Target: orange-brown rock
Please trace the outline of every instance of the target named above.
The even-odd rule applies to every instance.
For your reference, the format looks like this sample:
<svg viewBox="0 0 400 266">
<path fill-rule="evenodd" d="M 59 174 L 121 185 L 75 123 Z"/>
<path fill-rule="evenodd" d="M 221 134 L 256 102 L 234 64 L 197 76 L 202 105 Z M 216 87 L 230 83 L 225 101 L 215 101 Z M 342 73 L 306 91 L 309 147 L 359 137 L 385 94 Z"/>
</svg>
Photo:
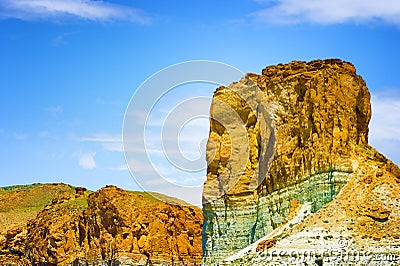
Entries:
<svg viewBox="0 0 400 266">
<path fill-rule="evenodd" d="M 81 189 L 71 195 L 53 199 L 51 204 L 46 206 L 38 213 L 36 217 L 28 221 L 22 236 L 18 239 L 19 231 L 9 231 L 5 235 L 6 243 L 2 247 L 2 253 L 6 256 L 36 264 L 45 263 L 60 265 L 66 265 L 74 263 L 106 263 L 157 264 L 171 265 L 176 264 L 197 265 L 201 262 L 202 254 L 201 243 L 202 213 L 198 207 L 178 205 L 160 201 L 150 194 L 142 192 L 131 192 L 112 186 L 108 186 L 93 193 Z M 15 250 L 22 253 L 12 254 L 10 249 Z"/>
<path fill-rule="evenodd" d="M 252 196 L 257 188 L 259 195 L 270 193 L 284 187 L 300 182 L 308 176 L 321 170 L 339 166 L 344 169 L 351 169 L 348 159 L 351 151 L 350 145 L 367 145 L 368 137 L 368 124 L 371 116 L 370 95 L 363 78 L 356 74 L 353 64 L 334 59 L 324 60 L 316 60 L 308 63 L 298 61 L 265 68 L 261 75 L 249 74 L 239 82 L 216 90 L 211 108 L 210 133 L 207 154 L 209 163 L 207 179 L 204 193 L 206 198 L 214 194 L 217 189 L 226 189 L 223 194 L 232 198 Z M 234 185 L 227 185 L 237 175 L 241 176 Z"/>
<path fill-rule="evenodd" d="M 374 252 L 391 241 L 399 245 L 395 240 L 400 228 L 400 169 L 368 144 L 368 125 L 371 116 L 370 95 L 365 82 L 352 64 L 338 59 L 327 59 L 308 62 L 295 61 L 265 68 L 261 74 L 248 74 L 241 80 L 226 87 L 220 87 L 215 91 L 210 111 L 210 132 L 207 148 L 208 171 L 203 193 L 204 235 L 204 264 L 217 264 L 280 227 L 283 231 L 278 238 L 276 248 L 330 248 L 310 240 L 317 236 L 333 247 L 344 236 L 358 250 L 370 250 Z M 289 211 L 294 200 L 299 200 L 304 207 L 311 206 L 308 214 L 295 215 Z M 280 226 L 290 220 L 287 227 Z M 256 260 L 242 265 L 252 265 Z"/>
<path fill-rule="evenodd" d="M 277 243 L 277 239 L 275 238 L 271 238 L 273 239 L 268 239 L 264 240 L 259 243 L 258 244 L 256 250 L 256 252 L 258 252 L 262 250 L 263 251 L 265 251 L 271 248 Z"/>
</svg>

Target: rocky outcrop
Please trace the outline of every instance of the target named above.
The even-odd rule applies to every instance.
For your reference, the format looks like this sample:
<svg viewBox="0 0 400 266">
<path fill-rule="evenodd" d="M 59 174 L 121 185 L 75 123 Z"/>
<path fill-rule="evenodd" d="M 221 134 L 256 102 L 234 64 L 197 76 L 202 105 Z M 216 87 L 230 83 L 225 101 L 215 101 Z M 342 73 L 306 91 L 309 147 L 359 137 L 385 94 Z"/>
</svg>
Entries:
<svg viewBox="0 0 400 266">
<path fill-rule="evenodd" d="M 273 231 L 287 217 L 291 203 L 298 201 L 311 204 L 312 217 L 319 215 L 329 206 L 339 204 L 343 209 L 339 213 L 347 213 L 344 217 L 362 217 L 373 223 L 380 223 L 380 234 L 389 236 L 399 223 L 394 193 L 398 190 L 400 174 L 399 168 L 368 145 L 368 124 L 371 116 L 370 95 L 363 79 L 358 75 L 352 64 L 335 59 L 295 62 L 265 68 L 261 75 L 247 74 L 242 80 L 227 87 L 219 87 L 214 94 L 211 110 L 210 132 L 207 148 L 208 171 L 203 194 L 203 213 L 204 217 L 203 240 L 204 263 L 214 263 L 233 254 Z M 350 203 L 340 205 L 341 201 Z M 392 198 L 386 195 L 391 192 Z"/>
<path fill-rule="evenodd" d="M 14 186 L 0 188 L 0 265 L 31 265 L 30 261 L 25 256 L 25 246 L 27 227 L 28 221 L 35 218 L 44 207 L 60 199 L 74 197 L 75 193 L 73 186 L 64 184 L 55 183 L 51 184 L 37 184 Z"/>
<path fill-rule="evenodd" d="M 75 192 L 72 186 L 58 183 L 54 183 L 52 184 L 37 184 L 13 186 L 0 188 L 0 236 L 4 234 L 9 230 L 25 226 L 28 220 L 34 218 L 38 213 L 41 210 L 47 205 L 51 203 L 54 199 L 73 196 Z"/>
<path fill-rule="evenodd" d="M 199 265 L 202 257 L 201 242 L 202 214 L 200 209 L 194 206 L 173 204 L 161 201 L 147 193 L 126 191 L 114 186 L 108 186 L 93 193 L 89 192 L 82 188 L 75 188 L 75 194 L 55 199 L 41 210 L 34 219 L 29 220 L 23 232 L 10 233 L 5 236 L 6 240 L 2 247 L 3 253 L 10 263 L 19 258 L 19 264 L 27 263 L 54 265 L 86 264 L 95 265 L 117 265 L 121 264 L 138 265 Z M 18 252 L 12 255 L 11 250 Z"/>
</svg>

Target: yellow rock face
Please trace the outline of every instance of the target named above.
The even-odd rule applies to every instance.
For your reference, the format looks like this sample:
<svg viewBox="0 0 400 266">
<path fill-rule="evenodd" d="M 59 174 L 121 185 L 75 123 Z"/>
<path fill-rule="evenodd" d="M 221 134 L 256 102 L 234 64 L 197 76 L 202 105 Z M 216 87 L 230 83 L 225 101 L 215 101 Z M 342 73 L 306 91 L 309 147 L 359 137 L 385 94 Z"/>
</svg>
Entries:
<svg viewBox="0 0 400 266">
<path fill-rule="evenodd" d="M 342 228 L 346 221 L 356 221 L 349 225 L 350 234 L 372 236 L 375 240 L 399 235 L 400 207 L 398 203 L 400 174 L 400 169 L 368 144 L 368 125 L 371 116 L 370 95 L 365 82 L 357 73 L 352 64 L 335 59 L 306 62 L 297 61 L 265 68 L 260 75 L 248 74 L 240 81 L 229 86 L 219 88 L 215 91 L 210 113 L 211 117 L 209 143 L 207 147 L 207 159 L 209 164 L 203 196 L 205 263 L 215 263 L 241 249 L 274 230 L 283 222 L 287 221 L 291 202 L 298 200 L 302 203 L 311 204 L 314 214 L 309 216 L 304 223 L 293 229 L 288 235 L 318 226 L 339 234 L 335 228 Z"/>
<path fill-rule="evenodd" d="M 367 145 L 368 135 L 368 124 L 371 116 L 370 95 L 362 78 L 356 74 L 354 66 L 349 63 L 338 60 L 319 60 L 308 63 L 295 61 L 289 64 L 268 67 L 262 71 L 262 75 L 249 74 L 239 82 L 227 87 L 216 89 L 211 109 L 211 127 L 207 155 L 209 163 L 208 176 L 205 186 L 205 198 L 216 198 L 215 188 L 222 188 L 222 194 L 231 198 L 252 196 L 255 189 L 264 194 L 301 181 L 308 175 L 333 166 L 348 167 L 346 161 L 350 156 L 350 145 Z M 269 149 L 273 155 L 265 153 Z M 235 179 L 235 184 L 231 184 L 231 179 Z"/>
<path fill-rule="evenodd" d="M 44 262 L 58 265 L 103 263 L 148 264 L 159 264 L 170 265 L 174 263 L 193 264 L 200 264 L 202 256 L 202 245 L 201 241 L 202 225 L 202 211 L 196 207 L 171 204 L 159 200 L 149 194 L 126 191 L 113 186 L 109 186 L 92 193 L 87 192 L 65 193 L 60 199 L 61 194 L 56 194 L 52 203 L 38 212 L 36 216 L 23 226 L 27 229 L 14 232 L 8 231 L 3 242 L 0 242 L 0 261 L 12 262 L 17 260 L 20 265 L 38 264 Z M 20 255 L 11 254 L 10 249 L 24 253 Z"/>
</svg>

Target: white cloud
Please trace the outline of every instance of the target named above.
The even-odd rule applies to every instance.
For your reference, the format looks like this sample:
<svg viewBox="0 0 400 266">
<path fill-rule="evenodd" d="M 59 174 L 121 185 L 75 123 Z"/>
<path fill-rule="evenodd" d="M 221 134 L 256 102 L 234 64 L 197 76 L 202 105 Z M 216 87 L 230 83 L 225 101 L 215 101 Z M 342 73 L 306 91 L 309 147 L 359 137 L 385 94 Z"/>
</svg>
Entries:
<svg viewBox="0 0 400 266">
<path fill-rule="evenodd" d="M 400 164 L 400 156 L 398 148 L 400 144 L 400 99 L 399 90 L 394 89 L 390 91 L 385 91 L 371 97 L 372 109 L 372 118 L 369 127 L 370 128 L 369 135 L 369 143 L 379 151 L 398 164 Z"/>
<path fill-rule="evenodd" d="M 270 23 L 287 24 L 300 23 L 307 22 L 323 24 L 331 24 L 352 22 L 359 23 L 375 21 L 379 21 L 400 26 L 400 1 L 396 0 L 387 0 L 383 1 L 369 0 L 354 0 L 350 1 L 346 0 L 276 0 L 274 1 L 271 0 L 267 1 L 258 1 L 268 3 L 270 6 L 253 14 L 256 20 Z"/>
<path fill-rule="evenodd" d="M 126 6 L 109 3 L 104 1 L 84 0 L 2 0 L 0 3 L 0 17 L 7 17 L 16 18 L 24 20 L 49 19 L 51 20 L 57 18 L 57 19 L 65 17 L 79 18 L 94 21 L 107 21 L 120 19 L 127 20 L 141 24 L 146 24 L 150 22 L 150 18 L 144 15 L 141 10 Z"/>
<path fill-rule="evenodd" d="M 371 99 L 372 105 L 372 117 L 370 125 L 370 138 L 372 141 L 395 140 L 400 140 L 400 98 L 385 96 L 373 95 Z"/>
<path fill-rule="evenodd" d="M 96 152 L 91 152 L 93 153 L 88 153 L 81 155 L 79 161 L 78 165 L 85 169 L 92 169 L 96 168 L 96 163 L 94 159 L 94 157 L 96 154 Z"/>
<path fill-rule="evenodd" d="M 109 142 L 107 143 L 114 142 L 120 142 L 121 140 L 121 135 L 119 134 L 98 133 L 97 133 L 95 133 L 88 137 L 84 137 L 80 138 L 80 141 L 84 141 L 103 142 Z"/>
<path fill-rule="evenodd" d="M 116 142 L 102 143 L 103 148 L 108 151 L 124 152 L 123 151 L 123 146 L 121 141 Z"/>
<path fill-rule="evenodd" d="M 96 133 L 86 137 L 79 138 L 79 141 L 86 142 L 95 142 L 100 144 L 104 150 L 111 151 L 124 152 L 124 150 L 130 152 L 138 154 L 149 153 L 163 153 L 158 149 L 154 150 L 150 149 L 146 149 L 142 148 L 144 140 L 135 136 L 129 137 L 125 137 L 125 142 L 123 146 L 122 136 L 118 134 Z M 153 143 L 153 138 L 146 138 L 146 141 Z"/>
<path fill-rule="evenodd" d="M 126 171 L 128 170 L 128 166 L 126 164 L 122 164 L 124 165 L 121 165 L 117 167 L 110 168 L 110 170 L 115 171 Z"/>
<path fill-rule="evenodd" d="M 123 152 L 122 137 L 120 134 L 97 133 L 87 137 L 83 137 L 79 139 L 79 141 L 86 142 L 95 142 L 100 143 L 105 150 L 110 151 L 114 151 Z"/>
</svg>

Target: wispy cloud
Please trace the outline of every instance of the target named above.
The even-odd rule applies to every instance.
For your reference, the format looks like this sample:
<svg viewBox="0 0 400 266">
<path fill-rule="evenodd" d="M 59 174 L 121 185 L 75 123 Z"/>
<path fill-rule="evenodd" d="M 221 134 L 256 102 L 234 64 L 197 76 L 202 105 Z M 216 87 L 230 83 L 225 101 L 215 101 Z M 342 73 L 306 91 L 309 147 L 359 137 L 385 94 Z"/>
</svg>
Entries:
<svg viewBox="0 0 400 266">
<path fill-rule="evenodd" d="M 89 136 L 80 138 L 79 140 L 82 141 L 102 142 L 120 142 L 121 140 L 121 135 L 119 134 L 98 133 L 97 133 L 95 133 Z"/>
<path fill-rule="evenodd" d="M 14 138 L 18 140 L 23 140 L 27 139 L 28 135 L 27 137 L 27 134 L 14 132 L 13 135 Z"/>
<path fill-rule="evenodd" d="M 64 36 L 65 37 L 62 33 L 61 35 L 59 35 L 52 40 L 52 45 L 57 47 L 62 45 L 65 44 Z"/>
<path fill-rule="evenodd" d="M 148 174 L 153 174 L 154 172 L 153 173 L 154 168 L 150 165 L 151 166 L 147 165 L 141 161 L 136 160 L 134 159 L 130 159 L 128 163 L 130 169 L 136 171 L 134 172 L 139 172 L 145 175 Z"/>
<path fill-rule="evenodd" d="M 38 134 L 40 138 L 43 138 L 55 140 L 59 140 L 59 137 L 53 134 L 52 134 L 48 131 L 40 131 Z"/>
<path fill-rule="evenodd" d="M 113 171 L 126 171 L 128 170 L 128 166 L 125 164 L 121 165 L 117 167 L 116 167 L 108 168 Z"/>
<path fill-rule="evenodd" d="M 354 0 L 350 1 L 346 0 L 296 0 L 267 0 L 258 2 L 268 4 L 269 6 L 251 15 L 257 20 L 268 23 L 287 24 L 292 24 L 305 22 L 323 24 L 332 24 L 352 22 L 359 23 L 377 21 L 400 26 L 400 1 L 396 0 L 377 1 L 375 0 Z"/>
<path fill-rule="evenodd" d="M 77 18 L 86 20 L 99 21 L 126 20 L 141 24 L 147 24 L 150 22 L 150 18 L 139 9 L 121 5 L 110 3 L 104 1 L 84 0 L 2 0 L 0 3 L 0 17 L 7 18 L 16 18 L 24 20 L 33 20 L 44 19 L 51 20 L 63 18 Z"/>
<path fill-rule="evenodd" d="M 96 154 L 96 152 L 91 152 L 93 153 L 88 153 L 81 155 L 79 161 L 78 165 L 85 169 L 92 169 L 96 168 L 96 163 L 94 159 L 94 157 Z"/>
<path fill-rule="evenodd" d="M 86 142 L 95 142 L 100 143 L 105 150 L 110 151 L 114 151 L 123 152 L 122 137 L 120 134 L 97 133 L 96 133 L 89 136 L 79 138 L 79 141 Z"/>
<path fill-rule="evenodd" d="M 52 41 L 51 44 L 56 47 L 58 47 L 67 44 L 67 38 L 72 35 L 76 34 L 78 32 L 68 32 L 57 35 Z"/>
<path fill-rule="evenodd" d="M 50 106 L 45 109 L 45 111 L 49 113 L 54 117 L 56 117 L 63 112 L 63 107 L 60 105 L 56 105 L 58 106 Z"/>
</svg>

